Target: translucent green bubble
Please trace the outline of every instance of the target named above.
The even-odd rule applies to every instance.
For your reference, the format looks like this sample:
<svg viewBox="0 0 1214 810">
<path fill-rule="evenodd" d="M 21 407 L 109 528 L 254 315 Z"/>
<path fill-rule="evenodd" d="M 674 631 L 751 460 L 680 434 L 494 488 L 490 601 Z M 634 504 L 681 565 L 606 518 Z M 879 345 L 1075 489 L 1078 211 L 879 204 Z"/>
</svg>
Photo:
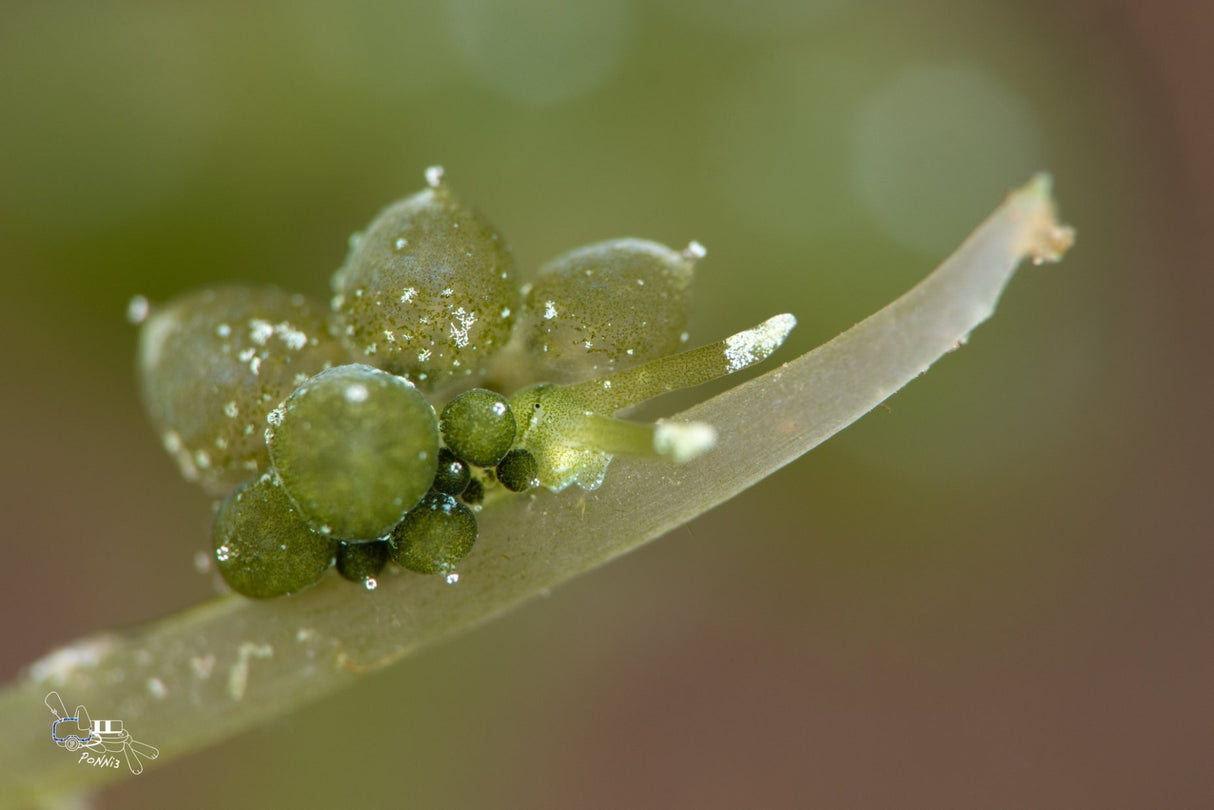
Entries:
<svg viewBox="0 0 1214 810">
<path fill-rule="evenodd" d="M 270 463 L 264 440 L 267 414 L 302 381 L 327 367 L 345 362 L 345 349 L 326 330 L 323 310 L 314 307 L 303 297 L 270 287 L 227 286 L 201 290 L 152 308 L 151 315 L 140 325 L 138 369 L 145 407 L 167 450 L 173 455 L 185 477 L 202 485 L 208 492 L 218 497 L 267 470 Z"/>
<path fill-rule="evenodd" d="M 460 203 L 432 172 L 433 186 L 387 208 L 354 241 L 343 267 L 335 274 L 333 306 L 339 332 L 352 352 L 363 361 L 407 377 L 429 392 L 455 381 L 482 377 L 494 355 L 507 344 L 519 305 L 514 260 L 502 237 L 479 213 Z"/>
<path fill-rule="evenodd" d="M 338 541 L 312 532 L 293 506 L 276 479 L 270 473 L 233 491 L 219 506 L 213 524 L 213 548 L 218 569 L 226 582 L 235 591 L 249 597 L 268 598 L 294 593 L 318 581 L 330 564 Z"/>
<path fill-rule="evenodd" d="M 286 491 L 310 526 L 317 531 L 344 540 L 368 540 L 386 536 L 406 512 L 429 490 L 436 473 L 439 446 L 437 421 L 432 407 L 415 387 L 405 379 L 363 364 L 335 367 L 313 377 L 300 386 L 270 418 L 272 427 L 267 437 L 271 458 Z"/>
<path fill-rule="evenodd" d="M 538 378 L 557 383 L 600 376 L 678 351 L 687 339 L 694 264 L 703 252 L 697 244 L 680 253 L 656 242 L 637 239 L 617 239 L 584 246 L 563 255 L 545 265 L 527 289 L 517 329 Z"/>
</svg>

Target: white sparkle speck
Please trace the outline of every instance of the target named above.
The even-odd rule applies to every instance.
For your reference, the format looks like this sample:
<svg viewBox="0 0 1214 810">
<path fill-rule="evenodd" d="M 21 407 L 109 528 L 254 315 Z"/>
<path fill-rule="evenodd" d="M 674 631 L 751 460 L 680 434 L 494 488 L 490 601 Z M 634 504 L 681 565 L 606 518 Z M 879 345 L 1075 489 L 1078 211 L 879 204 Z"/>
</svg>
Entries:
<svg viewBox="0 0 1214 810">
<path fill-rule="evenodd" d="M 366 386 L 359 383 L 349 385 L 345 388 L 344 395 L 346 400 L 352 403 L 358 403 L 365 402 L 369 397 L 369 392 Z"/>
<path fill-rule="evenodd" d="M 425 171 L 425 178 L 428 185 L 432 188 L 437 188 L 441 184 L 444 174 L 444 170 L 442 166 L 435 165 L 427 168 Z"/>
<path fill-rule="evenodd" d="M 544 319 L 549 320 L 556 318 L 558 314 L 554 301 L 548 299 L 545 303 Z"/>
<path fill-rule="evenodd" d="M 402 293 L 399 300 L 403 303 L 411 303 L 417 295 L 417 289 L 413 287 L 408 287 L 403 289 Z"/>
</svg>

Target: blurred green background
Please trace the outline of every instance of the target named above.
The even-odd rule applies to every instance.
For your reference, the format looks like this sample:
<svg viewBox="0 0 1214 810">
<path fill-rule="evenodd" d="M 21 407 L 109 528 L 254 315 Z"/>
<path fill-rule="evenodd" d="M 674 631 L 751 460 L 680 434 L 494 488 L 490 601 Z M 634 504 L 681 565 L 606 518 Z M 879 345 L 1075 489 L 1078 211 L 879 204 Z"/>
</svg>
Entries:
<svg viewBox="0 0 1214 810">
<path fill-rule="evenodd" d="M 132 372 L 135 334 L 123 314 L 133 293 L 160 300 L 194 286 L 232 280 L 275 283 L 321 297 L 351 235 L 386 203 L 421 187 L 423 167 L 441 162 L 453 187 L 503 229 L 525 270 L 579 244 L 624 234 L 709 247 L 698 274 L 696 341 L 718 338 L 784 310 L 801 320 L 784 360 L 824 341 L 898 295 L 939 262 L 1004 196 L 1038 169 L 1053 170 L 1064 218 L 1078 227 L 1079 245 L 1060 267 L 1026 268 L 971 343 L 844 434 L 713 513 L 511 615 L 254 732 L 132 778 L 100 795 L 100 807 L 366 807 L 673 808 L 1209 807 L 1214 800 L 1214 601 L 1210 584 L 1210 246 L 1198 238 L 1210 221 L 1210 4 L 1119 0 L 897 2 L 893 0 L 450 0 L 445 3 L 17 2 L 0 9 L 0 241 L 9 359 L 0 392 L 5 557 L 3 677 L 77 635 L 147 620 L 205 599 L 214 586 L 192 561 L 208 544 L 209 502 L 180 479 L 142 417 Z"/>
</svg>

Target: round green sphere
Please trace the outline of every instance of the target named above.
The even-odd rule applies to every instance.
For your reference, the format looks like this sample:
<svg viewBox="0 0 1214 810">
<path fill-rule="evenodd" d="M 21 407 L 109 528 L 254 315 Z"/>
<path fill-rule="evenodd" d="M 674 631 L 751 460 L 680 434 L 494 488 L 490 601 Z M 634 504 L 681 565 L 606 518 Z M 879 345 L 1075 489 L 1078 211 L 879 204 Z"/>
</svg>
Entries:
<svg viewBox="0 0 1214 810">
<path fill-rule="evenodd" d="M 345 362 L 345 349 L 326 329 L 323 309 L 314 308 L 305 298 L 271 287 L 226 286 L 201 290 L 156 307 L 140 326 L 138 370 L 145 407 L 166 448 L 177 462 L 183 476 L 202 485 L 211 495 L 224 496 L 237 484 L 256 478 L 270 467 L 265 441 L 266 417 L 300 382 L 327 367 Z"/>
<path fill-rule="evenodd" d="M 389 549 L 386 540 L 361 543 L 340 543 L 337 548 L 336 566 L 341 576 L 348 580 L 365 584 L 370 590 L 376 587 L 375 578 L 379 576 L 387 561 Z"/>
<path fill-rule="evenodd" d="M 539 465 L 534 455 L 526 449 L 517 448 L 507 453 L 497 466 L 496 471 L 498 480 L 508 489 L 514 492 L 523 492 L 539 484 Z"/>
<path fill-rule="evenodd" d="M 470 551 L 478 536 L 477 521 L 472 511 L 453 497 L 442 493 L 432 492 L 411 510 L 393 531 L 389 540 L 390 552 L 394 560 L 403 567 L 417 573 L 432 574 L 449 573 Z"/>
<path fill-rule="evenodd" d="M 467 465 L 446 447 L 439 449 L 438 467 L 432 486 L 434 490 L 450 495 L 457 496 L 464 492 L 471 479 L 471 471 Z"/>
<path fill-rule="evenodd" d="M 484 485 L 480 479 L 473 476 L 459 497 L 466 503 L 472 505 L 478 505 L 483 502 L 485 495 L 485 489 Z"/>
<path fill-rule="evenodd" d="M 519 304 L 514 258 L 499 233 L 477 212 L 458 201 L 446 186 L 436 185 L 386 208 L 353 243 L 348 257 L 333 279 L 333 308 L 341 338 L 360 360 L 410 378 L 427 392 L 456 381 L 483 376 L 490 361 L 509 340 Z"/>
<path fill-rule="evenodd" d="M 484 389 L 472 389 L 457 396 L 443 410 L 440 419 L 440 429 L 444 442 L 461 460 L 482 467 L 494 467 L 513 445 L 517 432 L 517 421 L 507 398 L 501 394 Z"/>
<path fill-rule="evenodd" d="M 384 537 L 430 488 L 436 473 L 439 443 L 436 415 L 426 399 L 408 380 L 366 365 L 356 364 L 331 368 L 305 381 L 270 417 L 271 427 L 267 435 L 271 459 L 285 490 L 309 525 L 316 531 L 342 540 L 363 541 Z"/>
<path fill-rule="evenodd" d="M 233 590 L 248 597 L 269 598 L 292 594 L 317 582 L 331 563 L 338 541 L 312 532 L 294 507 L 273 475 L 267 474 L 234 490 L 219 506 L 213 522 L 213 548 L 219 572 Z"/>
<path fill-rule="evenodd" d="M 703 252 L 696 244 L 681 253 L 653 241 L 629 238 L 590 244 L 562 255 L 543 266 L 526 291 L 517 329 L 536 379 L 554 382 L 570 382 L 598 377 L 680 351 L 687 340 L 694 264 Z"/>
</svg>

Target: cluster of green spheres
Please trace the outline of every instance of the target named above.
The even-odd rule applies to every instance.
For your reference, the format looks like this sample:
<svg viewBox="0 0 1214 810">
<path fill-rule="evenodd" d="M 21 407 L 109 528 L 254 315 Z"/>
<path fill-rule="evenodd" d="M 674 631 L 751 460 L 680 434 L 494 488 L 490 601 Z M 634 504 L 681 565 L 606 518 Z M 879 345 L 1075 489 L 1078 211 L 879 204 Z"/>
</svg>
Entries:
<svg viewBox="0 0 1214 810">
<path fill-rule="evenodd" d="M 513 256 L 501 234 L 477 211 L 461 203 L 432 168 L 427 188 L 383 210 L 351 244 L 349 254 L 332 279 L 334 294 L 328 311 L 295 294 L 272 288 L 224 286 L 189 294 L 162 306 L 136 308 L 141 325 L 138 359 L 143 398 L 152 422 L 184 476 L 219 498 L 213 526 L 214 560 L 230 588 L 246 596 L 262 598 L 292 594 L 317 582 L 329 567 L 373 590 L 389 559 L 407 570 L 458 579 L 457 566 L 472 549 L 479 534 L 476 512 L 488 497 L 542 485 L 558 491 L 572 480 L 592 489 L 613 452 L 647 452 L 682 459 L 708 448 L 715 433 L 617 421 L 614 412 L 649 396 L 703 380 L 677 369 L 722 366 L 668 358 L 687 340 L 692 268 L 703 252 L 696 243 L 683 252 L 633 238 L 581 247 L 543 266 L 529 284 L 518 286 Z M 490 389 L 575 381 L 572 385 L 535 386 L 509 397 Z M 588 458 L 598 477 L 571 468 L 567 458 Z M 711 356 L 729 357 L 723 342 Z"/>
</svg>

